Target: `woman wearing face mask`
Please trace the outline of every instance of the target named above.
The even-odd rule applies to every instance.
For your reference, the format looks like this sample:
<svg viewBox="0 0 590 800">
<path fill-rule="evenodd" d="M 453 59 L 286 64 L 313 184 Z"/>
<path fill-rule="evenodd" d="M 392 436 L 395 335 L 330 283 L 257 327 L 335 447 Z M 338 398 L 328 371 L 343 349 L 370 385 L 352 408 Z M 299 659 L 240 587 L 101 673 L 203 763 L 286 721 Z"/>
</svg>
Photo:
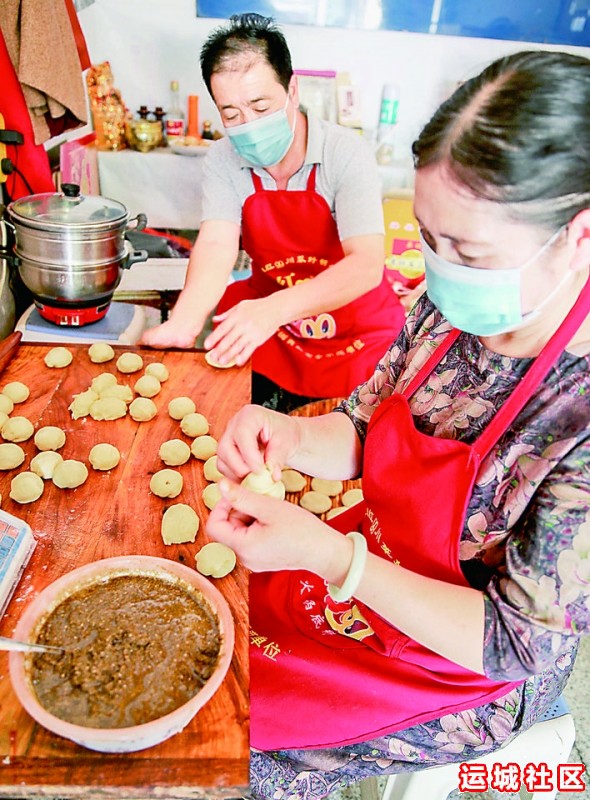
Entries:
<svg viewBox="0 0 590 800">
<path fill-rule="evenodd" d="M 590 506 L 590 60 L 558 52 L 522 52 L 503 58 L 463 85 L 436 112 L 413 146 L 416 167 L 415 212 L 423 233 L 428 288 L 410 312 L 405 327 L 366 383 L 360 385 L 334 413 L 307 420 L 248 405 L 232 421 L 217 448 L 224 498 L 211 512 L 207 534 L 231 546 L 251 571 L 251 780 L 254 797 L 318 798 L 370 775 L 404 772 L 450 761 L 475 760 L 534 723 L 561 693 L 573 667 L 579 639 L 590 630 L 589 546 Z M 324 478 L 345 479 L 362 474 L 364 501 L 327 524 L 293 504 L 255 495 L 237 484 L 243 475 L 267 463 L 278 473 L 284 464 Z"/>
<path fill-rule="evenodd" d="M 404 311 L 384 275 L 384 243 L 380 183 L 374 156 L 358 134 L 304 113 L 299 107 L 298 88 L 285 38 L 269 19 L 252 13 L 231 18 L 229 26 L 214 30 L 200 53 L 203 77 L 221 115 L 226 137 L 213 145 L 203 167 L 203 220 L 190 261 L 186 284 L 168 322 L 144 335 L 143 343 L 156 347 L 191 346 L 216 305 L 215 329 L 203 343 L 217 362 L 243 364 L 252 356 L 254 401 L 287 410 L 315 398 L 345 396 L 371 373 L 374 364 L 403 325 Z M 252 261 L 253 277 L 225 288 L 240 247 L 240 243 Z"/>
</svg>

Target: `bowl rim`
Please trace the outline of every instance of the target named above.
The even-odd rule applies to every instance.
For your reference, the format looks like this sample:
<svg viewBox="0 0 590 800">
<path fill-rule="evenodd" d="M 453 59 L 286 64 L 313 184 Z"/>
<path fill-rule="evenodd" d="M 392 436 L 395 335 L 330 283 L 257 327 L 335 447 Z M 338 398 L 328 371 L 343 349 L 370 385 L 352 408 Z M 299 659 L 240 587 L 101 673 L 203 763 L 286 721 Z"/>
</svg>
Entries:
<svg viewBox="0 0 590 800">
<path fill-rule="evenodd" d="M 211 699 L 225 678 L 233 656 L 235 634 L 233 617 L 227 601 L 216 587 L 196 570 L 170 559 L 152 556 L 131 555 L 106 558 L 91 562 L 68 572 L 53 581 L 40 591 L 20 616 L 13 634 L 14 638 L 27 641 L 27 637 L 44 618 L 71 593 L 92 583 L 103 574 L 133 574 L 167 572 L 174 577 L 184 579 L 200 592 L 216 613 L 220 627 L 221 641 L 219 657 L 214 672 L 199 691 L 183 704 L 167 714 L 139 725 L 116 728 L 99 728 L 80 725 L 63 720 L 46 710 L 39 701 L 28 680 L 25 666 L 27 654 L 19 652 L 9 652 L 9 671 L 11 683 L 17 698 L 25 710 L 33 719 L 51 732 L 79 743 L 81 739 L 91 739 L 95 743 L 110 742 L 115 738 L 120 742 L 134 740 L 159 726 L 176 728 L 176 719 L 190 712 L 189 721 Z M 49 605 L 46 601 L 47 595 L 56 593 L 56 597 Z M 157 743 L 169 737 L 163 736 Z"/>
</svg>

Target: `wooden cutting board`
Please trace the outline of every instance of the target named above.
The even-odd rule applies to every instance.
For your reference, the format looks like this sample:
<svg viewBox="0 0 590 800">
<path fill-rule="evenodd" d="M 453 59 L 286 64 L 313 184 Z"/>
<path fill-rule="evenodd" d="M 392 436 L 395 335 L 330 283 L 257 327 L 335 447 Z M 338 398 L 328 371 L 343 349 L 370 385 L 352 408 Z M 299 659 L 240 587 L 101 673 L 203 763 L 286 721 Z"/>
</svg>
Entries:
<svg viewBox="0 0 590 800">
<path fill-rule="evenodd" d="M 9 498 L 11 479 L 27 467 L 37 451 L 32 438 L 21 444 L 27 455 L 21 468 L 0 473 L 1 508 L 29 523 L 38 544 L 0 624 L 0 635 L 10 636 L 22 610 L 36 593 L 62 574 L 91 561 L 126 554 L 144 554 L 168 558 L 193 566 L 196 552 L 208 540 L 202 526 L 209 514 L 200 497 L 205 484 L 202 462 L 192 457 L 187 464 L 177 467 L 184 477 L 184 490 L 175 500 L 162 500 L 149 491 L 150 475 L 165 466 L 157 455 L 160 444 L 175 437 L 191 443 L 166 410 L 171 398 L 188 395 L 210 422 L 210 433 L 218 439 L 230 417 L 250 399 L 250 368 L 218 370 L 206 364 L 203 353 L 192 351 L 157 351 L 140 348 L 118 347 L 115 353 L 138 351 L 146 364 L 161 360 L 169 369 L 170 377 L 154 400 L 159 412 L 151 422 L 135 423 L 129 416 L 115 421 L 95 421 L 89 417 L 73 420 L 68 409 L 74 395 L 88 388 L 93 377 L 103 372 L 115 373 L 118 381 L 132 387 L 143 371 L 128 376 L 118 372 L 114 361 L 98 365 L 90 362 L 87 345 L 68 345 L 74 356 L 72 364 L 63 369 L 49 369 L 43 360 L 51 345 L 21 344 L 14 359 L 0 372 L 0 390 L 10 381 L 23 381 L 30 389 L 30 397 L 11 413 L 28 417 L 36 428 L 55 424 L 67 433 L 62 457 L 83 460 L 89 468 L 89 479 L 77 489 L 63 490 L 46 480 L 43 496 L 32 504 L 20 505 Z M 23 711 L 11 690 L 5 653 L 0 653 L 0 758 L 5 758 L 0 771 L 0 798 L 13 795 L 15 786 L 41 787 L 37 793 L 51 796 L 51 786 L 77 787 L 85 797 L 92 797 L 92 787 L 114 786 L 114 796 L 150 797 L 166 788 L 166 798 L 186 796 L 183 787 L 208 786 L 207 797 L 231 796 L 234 787 L 248 784 L 248 652 L 247 571 L 239 565 L 229 576 L 214 582 L 231 606 L 236 626 L 236 645 L 231 668 L 221 688 L 184 731 L 158 746 L 135 754 L 107 756 L 86 750 L 39 727 Z M 194 544 L 164 546 L 159 532 L 164 509 L 179 501 L 193 506 L 201 518 L 201 528 Z M 94 471 L 87 460 L 91 447 L 102 441 L 115 445 L 121 453 L 120 465 L 108 472 Z"/>
</svg>

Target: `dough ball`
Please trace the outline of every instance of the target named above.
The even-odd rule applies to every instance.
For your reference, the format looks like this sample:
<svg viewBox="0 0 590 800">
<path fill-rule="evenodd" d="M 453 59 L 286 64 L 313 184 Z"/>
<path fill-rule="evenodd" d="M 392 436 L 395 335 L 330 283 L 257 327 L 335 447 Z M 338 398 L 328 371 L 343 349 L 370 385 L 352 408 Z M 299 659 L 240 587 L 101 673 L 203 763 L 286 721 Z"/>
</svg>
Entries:
<svg viewBox="0 0 590 800">
<path fill-rule="evenodd" d="M 181 493 L 183 486 L 183 476 L 178 471 L 170 469 L 162 469 L 155 473 L 151 478 L 149 486 L 153 494 L 163 498 L 172 498 L 176 497 Z"/>
<path fill-rule="evenodd" d="M 90 416 L 96 420 L 114 420 L 125 416 L 127 412 L 127 405 L 123 400 L 113 397 L 98 397 L 100 398 L 93 402 L 90 408 Z"/>
<path fill-rule="evenodd" d="M 216 542 L 212 542 L 203 546 L 196 555 L 196 568 L 202 575 L 218 578 L 224 577 L 232 571 L 236 564 L 236 554 L 231 548 L 221 543 Z"/>
<path fill-rule="evenodd" d="M 178 397 L 171 400 L 168 405 L 168 413 L 171 418 L 177 420 L 181 420 L 188 414 L 196 412 L 196 407 L 194 402 L 190 397 L 181 396 L 183 397 Z"/>
<path fill-rule="evenodd" d="M 161 383 L 156 377 L 149 375 L 144 375 L 138 379 L 134 387 L 135 392 L 141 396 L 150 398 L 157 395 L 161 389 Z"/>
<path fill-rule="evenodd" d="M 311 481 L 311 489 L 332 497 L 339 495 L 342 491 L 343 485 L 342 481 L 338 480 L 331 480 L 315 477 Z"/>
<path fill-rule="evenodd" d="M 85 464 L 80 461 L 72 459 L 66 459 L 56 464 L 52 477 L 53 483 L 60 488 L 76 488 L 85 482 L 88 476 L 88 470 Z"/>
<path fill-rule="evenodd" d="M 212 510 L 217 503 L 222 498 L 221 491 L 217 483 L 210 483 L 203 489 L 202 496 L 203 502 L 208 509 Z"/>
<path fill-rule="evenodd" d="M 2 393 L 10 399 L 13 404 L 21 403 L 28 399 L 30 392 L 29 388 L 23 383 L 19 381 L 9 382 L 3 389 Z M 11 413 L 9 410 L 5 413 Z"/>
<path fill-rule="evenodd" d="M 22 464 L 25 459 L 25 452 L 18 444 L 10 443 L 2 443 L 0 446 L 0 470 L 9 470 L 14 469 Z"/>
<path fill-rule="evenodd" d="M 157 408 L 155 404 L 150 398 L 138 397 L 132 401 L 129 407 L 129 413 L 133 420 L 139 422 L 145 422 L 151 420 L 157 413 Z"/>
<path fill-rule="evenodd" d="M 209 435 L 201 435 L 196 437 L 191 445 L 191 451 L 194 457 L 200 460 L 206 461 L 217 453 L 217 440 L 213 437 Z"/>
<path fill-rule="evenodd" d="M 115 375 L 107 372 L 104 372 L 92 379 L 90 387 L 99 397 L 103 391 L 108 387 L 113 386 L 117 384 L 117 379 Z"/>
<path fill-rule="evenodd" d="M 267 466 L 265 469 L 258 473 L 249 473 L 241 482 L 243 486 L 250 490 L 258 493 L 272 496 L 282 500 L 285 496 L 285 486 L 281 479 L 275 482 Z"/>
<path fill-rule="evenodd" d="M 363 494 L 361 488 L 354 488 L 345 492 L 342 496 L 342 504 L 347 507 L 354 505 L 362 500 L 363 500 Z"/>
<path fill-rule="evenodd" d="M 170 506 L 165 512 L 162 519 L 161 532 L 162 538 L 165 544 L 177 544 L 181 543 L 194 542 L 199 528 L 200 521 L 198 516 L 194 509 L 188 505 L 180 503 Z"/>
<path fill-rule="evenodd" d="M 120 460 L 120 452 L 115 446 L 109 443 L 98 443 L 91 448 L 89 455 L 89 460 L 92 466 L 96 470 L 109 470 L 117 466 Z"/>
<path fill-rule="evenodd" d="M 72 402 L 68 408 L 71 413 L 72 418 L 76 419 L 87 416 L 93 403 L 98 399 L 99 395 L 92 389 L 87 389 L 87 390 L 74 396 Z"/>
<path fill-rule="evenodd" d="M 326 518 L 327 520 L 331 519 L 336 516 L 337 516 L 347 510 L 347 506 L 338 506 L 328 510 L 326 514 Z"/>
<path fill-rule="evenodd" d="M 30 470 L 43 479 L 47 480 L 52 478 L 56 465 L 63 460 L 62 455 L 55 451 L 50 450 L 40 452 L 30 461 Z"/>
<path fill-rule="evenodd" d="M 54 426 L 45 426 L 38 429 L 34 437 L 34 442 L 36 446 L 40 451 L 59 450 L 65 444 L 66 438 L 66 434 L 61 428 Z"/>
<path fill-rule="evenodd" d="M 94 363 L 104 363 L 113 359 L 115 355 L 114 349 L 108 344 L 104 342 L 96 342 L 91 345 L 88 350 L 89 359 Z"/>
<path fill-rule="evenodd" d="M 63 368 L 67 366 L 72 362 L 73 358 L 71 351 L 64 347 L 59 346 L 53 348 L 48 351 L 44 359 L 46 366 L 52 368 Z"/>
<path fill-rule="evenodd" d="M 146 375 L 150 375 L 154 377 L 161 383 L 165 382 L 169 377 L 169 370 L 163 363 L 159 362 L 153 362 L 148 365 L 145 370 Z"/>
<path fill-rule="evenodd" d="M 31 422 L 25 417 L 19 415 L 14 417 L 9 417 L 0 430 L 2 436 L 6 441 L 19 442 L 28 440 L 34 434 L 34 428 Z"/>
<path fill-rule="evenodd" d="M 129 386 L 123 384 L 115 383 L 115 384 L 108 386 L 100 391 L 100 398 L 107 398 L 111 397 L 120 399 L 127 404 L 130 404 L 134 398 L 133 392 Z"/>
<path fill-rule="evenodd" d="M 205 462 L 204 467 L 204 476 L 208 481 L 215 482 L 219 481 L 223 476 L 219 470 L 217 466 L 217 455 L 213 455 Z"/>
<path fill-rule="evenodd" d="M 5 412 L 1 411 L 0 412 L 0 430 L 9 417 Z"/>
<path fill-rule="evenodd" d="M 14 408 L 14 403 L 12 399 L 7 395 L 1 392 L 0 397 L 0 412 L 7 416 L 11 414 Z"/>
<path fill-rule="evenodd" d="M 302 507 L 315 514 L 320 514 L 328 511 L 331 507 L 332 502 L 330 497 L 327 495 L 313 490 L 304 493 L 301 497 L 299 502 Z"/>
<path fill-rule="evenodd" d="M 222 364 L 213 358 L 210 351 L 205 352 L 205 359 L 208 364 L 212 367 L 222 369 L 226 368 L 230 368 L 236 365 L 236 360 L 230 360 L 229 362 Z"/>
<path fill-rule="evenodd" d="M 184 441 L 177 439 L 172 439 L 162 444 L 159 449 L 158 454 L 164 463 L 170 466 L 175 466 L 183 464 L 187 462 L 191 455 L 191 451 L 189 445 Z"/>
<path fill-rule="evenodd" d="M 292 493 L 301 491 L 307 487 L 307 480 L 303 474 L 296 470 L 290 469 L 283 469 L 281 479 L 285 487 L 286 493 Z"/>
<path fill-rule="evenodd" d="M 117 359 L 116 366 L 119 371 L 127 374 L 137 372 L 143 368 L 143 358 L 137 353 L 127 352 L 124 353 Z"/>
<path fill-rule="evenodd" d="M 197 412 L 185 414 L 182 418 L 180 424 L 181 429 L 184 434 L 191 437 L 195 437 L 207 434 L 209 430 L 209 424 L 205 416 Z"/>
<path fill-rule="evenodd" d="M 11 480 L 10 498 L 19 503 L 24 504 L 34 502 L 42 495 L 44 488 L 43 479 L 33 472 L 26 471 L 18 474 Z"/>
</svg>

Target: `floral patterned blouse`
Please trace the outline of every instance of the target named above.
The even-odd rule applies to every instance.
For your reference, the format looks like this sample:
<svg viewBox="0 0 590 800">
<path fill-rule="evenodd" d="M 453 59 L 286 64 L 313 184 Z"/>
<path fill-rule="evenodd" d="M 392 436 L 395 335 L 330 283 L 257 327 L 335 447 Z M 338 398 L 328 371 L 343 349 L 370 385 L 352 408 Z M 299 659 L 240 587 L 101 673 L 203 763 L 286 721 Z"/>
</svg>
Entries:
<svg viewBox="0 0 590 800">
<path fill-rule="evenodd" d="M 491 679 L 526 681 L 495 704 L 449 716 L 361 745 L 318 751 L 286 751 L 270 754 L 253 753 L 251 765 L 253 796 L 310 800 L 373 774 L 404 771 L 447 760 L 468 760 L 483 751 L 495 749 L 514 733 L 528 727 L 560 695 L 573 666 L 579 637 L 590 632 L 590 355 L 578 356 L 564 351 L 511 426 L 482 463 L 468 507 L 460 547 L 461 566 L 469 583 L 485 593 L 484 671 Z M 409 401 L 415 425 L 422 433 L 473 443 L 524 376 L 533 359 L 507 357 L 486 349 L 476 337 L 463 332 L 431 375 Z M 336 409 L 349 415 L 364 442 L 368 421 L 376 407 L 392 393 L 402 391 L 451 328 L 424 294 L 409 313 L 404 330 L 377 366 L 373 376 Z"/>
</svg>

